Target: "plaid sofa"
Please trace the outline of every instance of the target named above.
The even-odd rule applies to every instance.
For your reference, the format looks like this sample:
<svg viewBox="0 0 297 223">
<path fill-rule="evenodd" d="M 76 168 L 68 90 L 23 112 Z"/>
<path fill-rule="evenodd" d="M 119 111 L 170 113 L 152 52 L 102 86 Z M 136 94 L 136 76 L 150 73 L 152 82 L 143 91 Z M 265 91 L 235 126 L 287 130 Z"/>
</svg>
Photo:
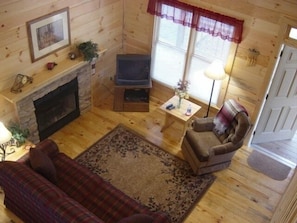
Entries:
<svg viewBox="0 0 297 223">
<path fill-rule="evenodd" d="M 80 165 L 72 159 L 59 151 L 57 145 L 51 140 L 48 139 L 41 142 L 37 145 L 37 149 L 40 149 L 48 155 L 54 164 L 56 171 L 56 182 L 52 183 L 31 168 L 30 165 L 29 155 L 27 155 L 17 162 L 5 161 L 0 163 L 0 183 L 5 195 L 4 203 L 6 207 L 20 217 L 24 222 L 29 223 L 47 222 L 52 223 L 57 222 L 61 223 L 74 222 L 84 223 L 103 222 L 109 223 L 126 222 L 146 222 L 142 220 L 129 221 L 123 220 L 138 215 L 150 216 L 153 220 L 147 222 L 159 223 L 169 223 L 170 221 L 166 214 L 159 212 L 153 212 L 133 199 L 129 197 L 106 181 L 86 168 Z"/>
</svg>

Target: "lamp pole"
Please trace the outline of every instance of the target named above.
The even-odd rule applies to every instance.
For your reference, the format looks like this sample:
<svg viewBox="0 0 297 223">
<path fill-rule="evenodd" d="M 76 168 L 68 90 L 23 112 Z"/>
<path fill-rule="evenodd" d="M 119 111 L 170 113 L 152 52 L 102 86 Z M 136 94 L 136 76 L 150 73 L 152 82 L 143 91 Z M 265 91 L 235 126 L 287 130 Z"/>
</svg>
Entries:
<svg viewBox="0 0 297 223">
<path fill-rule="evenodd" d="M 215 82 L 215 80 L 213 80 L 211 92 L 208 106 L 207 112 L 205 116 L 203 117 L 206 118 L 208 117 L 210 108 L 212 96 Z"/>
<path fill-rule="evenodd" d="M 212 97 L 215 83 L 215 80 L 222 80 L 224 79 L 226 75 L 224 69 L 222 61 L 216 60 L 214 60 L 210 65 L 204 72 L 205 76 L 213 80 L 211 92 L 209 102 L 207 111 L 206 116 L 203 117 L 205 118 L 209 117 L 208 116 L 211 104 Z"/>
</svg>

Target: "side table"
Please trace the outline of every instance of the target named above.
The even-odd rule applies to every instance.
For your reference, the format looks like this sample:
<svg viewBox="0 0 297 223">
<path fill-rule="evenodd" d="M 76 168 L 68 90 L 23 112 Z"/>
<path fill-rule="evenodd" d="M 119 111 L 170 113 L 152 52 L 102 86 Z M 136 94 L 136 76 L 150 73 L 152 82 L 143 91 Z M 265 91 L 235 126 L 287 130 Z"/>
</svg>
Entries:
<svg viewBox="0 0 297 223">
<path fill-rule="evenodd" d="M 34 145 L 28 142 L 26 142 L 26 143 L 18 147 L 14 146 L 9 146 L 5 149 L 8 151 L 11 151 L 13 149 L 16 151 L 12 153 L 11 154 L 7 154 L 6 158 L 5 156 L 5 161 L 16 161 L 29 152 L 30 147 L 34 147 Z M 10 148 L 13 147 L 15 148 Z"/>
<path fill-rule="evenodd" d="M 182 99 L 180 108 L 177 108 L 178 100 L 178 96 L 173 96 L 160 107 L 161 110 L 165 111 L 165 123 L 161 130 L 161 132 L 165 131 L 168 128 L 176 121 L 181 122 L 183 125 L 183 130 L 182 137 L 184 136 L 186 131 L 190 124 L 194 116 L 201 108 L 202 107 L 188 100 L 184 99 Z M 166 109 L 166 107 L 170 104 L 174 104 L 175 108 L 171 110 Z M 190 105 L 191 107 L 191 114 L 187 115 L 186 114 L 187 109 Z"/>
</svg>

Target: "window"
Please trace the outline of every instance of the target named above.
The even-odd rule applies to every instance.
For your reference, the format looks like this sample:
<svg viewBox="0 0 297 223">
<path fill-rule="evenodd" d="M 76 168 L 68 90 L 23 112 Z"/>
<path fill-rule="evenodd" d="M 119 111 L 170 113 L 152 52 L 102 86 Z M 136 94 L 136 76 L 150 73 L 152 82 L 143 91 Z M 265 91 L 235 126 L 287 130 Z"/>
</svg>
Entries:
<svg viewBox="0 0 297 223">
<path fill-rule="evenodd" d="M 195 39 L 194 51 L 189 60 L 190 62 L 190 68 L 186 75 L 186 79 L 188 79 L 191 84 L 189 89 L 189 93 L 192 97 L 197 98 L 204 101 L 208 101 L 211 93 L 211 89 L 213 81 L 204 75 L 204 70 L 216 59 L 221 60 L 226 65 L 231 45 L 231 42 L 222 39 L 218 37 L 214 37 L 207 33 L 201 32 L 197 32 L 193 29 L 193 35 Z M 222 81 L 216 81 L 215 84 L 212 97 L 212 103 L 217 104 L 217 100 L 219 96 Z"/>
<path fill-rule="evenodd" d="M 152 67 L 151 71 L 153 79 L 162 83 L 169 87 L 174 87 L 180 79 L 190 80 L 189 93 L 191 97 L 207 102 L 209 101 L 210 94 L 213 81 L 205 76 L 203 72 L 215 59 L 219 59 L 226 65 L 234 50 L 235 43 L 230 41 L 241 42 L 241 32 L 238 38 L 238 30 L 232 24 L 230 17 L 222 16 L 223 19 L 220 18 L 216 12 L 214 17 L 212 12 L 197 8 L 187 8 L 193 6 L 185 5 L 182 2 L 174 3 L 178 5 L 173 5 L 172 1 L 168 1 L 168 4 L 163 0 L 158 4 L 158 0 L 150 0 L 148 11 L 157 16 L 155 20 L 152 59 Z M 212 103 L 216 104 L 220 93 L 221 85 L 221 81 L 216 81 L 212 99 Z M 227 18 L 228 22 L 224 23 L 223 20 Z M 242 24 L 243 20 L 238 22 Z"/>
<path fill-rule="evenodd" d="M 153 47 L 152 66 L 151 74 L 152 72 L 152 78 L 166 85 L 171 86 L 175 86 L 184 73 L 186 61 L 188 44 L 190 35 L 190 28 L 181 25 L 165 19 L 159 19 L 158 22 L 159 23 L 155 29 L 155 31 L 158 33 L 155 35 L 156 39 Z"/>
</svg>

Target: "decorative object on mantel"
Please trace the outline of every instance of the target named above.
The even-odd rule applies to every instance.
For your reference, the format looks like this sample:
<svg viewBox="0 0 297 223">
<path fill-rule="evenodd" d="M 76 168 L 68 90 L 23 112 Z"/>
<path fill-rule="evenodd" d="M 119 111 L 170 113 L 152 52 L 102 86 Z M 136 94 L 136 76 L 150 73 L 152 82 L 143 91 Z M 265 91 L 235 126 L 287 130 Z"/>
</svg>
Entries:
<svg viewBox="0 0 297 223">
<path fill-rule="evenodd" d="M 19 93 L 22 92 L 22 87 L 23 87 L 28 84 L 31 83 L 33 83 L 33 78 L 26 75 L 21 74 L 17 74 L 17 75 L 14 82 L 13 86 L 11 88 L 11 92 L 15 93 Z"/>
<path fill-rule="evenodd" d="M 7 146 L 10 145 L 12 137 L 12 133 L 6 128 L 2 122 L 0 122 L 0 149 L 1 149 L 0 153 L 1 157 L 0 161 L 4 161 L 6 156 L 7 151 L 6 150 Z"/>
<path fill-rule="evenodd" d="M 70 52 L 68 55 L 70 60 L 75 60 L 77 56 L 75 52 Z"/>
<path fill-rule="evenodd" d="M 70 45 L 70 40 L 71 40 L 70 36 L 69 21 L 69 7 L 62 9 L 40 17 L 35 19 L 28 22 L 27 23 L 28 36 L 30 49 L 31 58 L 32 62 L 34 62 L 56 51 L 66 47 Z"/>
<path fill-rule="evenodd" d="M 79 51 L 83 54 L 84 58 L 84 60 L 89 62 L 91 63 L 94 58 L 98 58 L 99 57 L 98 50 L 98 44 L 91 41 L 91 40 L 89 41 L 80 43 L 77 47 Z"/>
<path fill-rule="evenodd" d="M 52 70 L 56 65 L 59 65 L 57 63 L 53 62 L 48 62 L 47 64 L 47 68 L 48 70 Z"/>
<path fill-rule="evenodd" d="M 12 135 L 12 137 L 16 142 L 16 146 L 18 147 L 22 145 L 26 142 L 26 140 L 30 134 L 29 130 L 21 128 L 19 124 L 12 122 L 10 122 L 8 128 Z"/>
<path fill-rule="evenodd" d="M 177 108 L 180 108 L 181 102 L 183 98 L 188 99 L 189 97 L 188 93 L 188 89 L 190 82 L 187 80 L 179 80 L 176 87 L 174 88 L 175 92 L 175 96 L 176 94 L 179 98 L 178 105 L 177 103 Z"/>
<path fill-rule="evenodd" d="M 257 61 L 257 59 L 260 54 L 261 53 L 257 50 L 253 48 L 254 49 L 249 49 L 247 61 L 248 66 L 255 66 Z"/>
</svg>

